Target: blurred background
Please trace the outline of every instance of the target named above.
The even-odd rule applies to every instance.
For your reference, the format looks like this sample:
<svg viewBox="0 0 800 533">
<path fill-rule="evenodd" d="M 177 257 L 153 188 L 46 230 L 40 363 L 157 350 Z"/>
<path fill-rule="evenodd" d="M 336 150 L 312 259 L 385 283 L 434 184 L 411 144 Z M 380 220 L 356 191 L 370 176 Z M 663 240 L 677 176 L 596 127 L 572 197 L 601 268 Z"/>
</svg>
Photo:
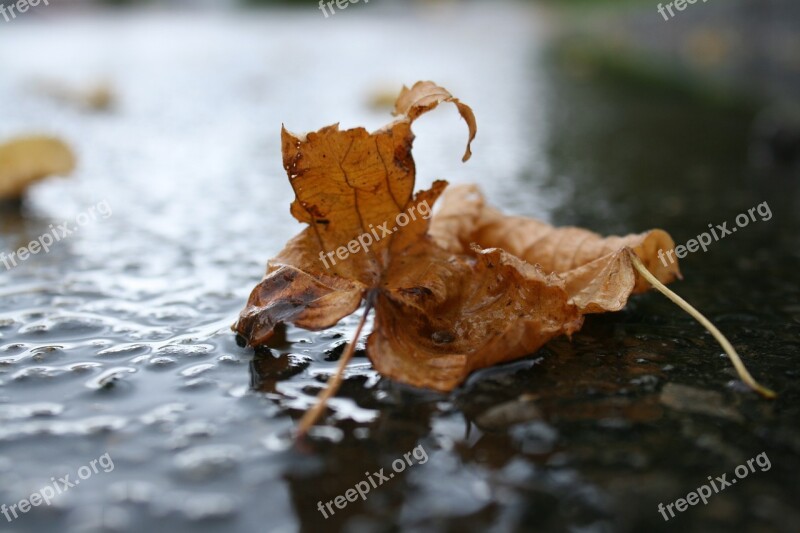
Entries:
<svg viewBox="0 0 800 533">
<path fill-rule="evenodd" d="M 0 144 L 25 135 L 48 135 L 61 139 L 76 154 L 75 172 L 32 184 L 23 195 L 0 203 L 0 251 L 8 254 L 102 204 L 111 211 L 13 268 L 0 267 L 0 504 L 11 505 L 108 452 L 115 466 L 10 521 L 0 514 L 0 531 L 364 531 L 708 531 L 797 532 L 800 454 L 797 356 L 800 328 L 798 239 L 800 154 L 800 3 L 788 0 L 712 0 L 690 4 L 666 21 L 653 0 L 512 2 L 365 0 L 325 14 L 313 0 L 283 2 L 216 0 L 167 2 L 44 0 L 35 7 L 0 16 Z M 443 108 L 414 124 L 418 190 L 438 179 L 479 183 L 493 204 L 509 212 L 616 235 L 664 227 L 679 244 L 766 201 L 773 214 L 681 261 L 685 279 L 672 286 L 728 334 L 756 378 L 780 393 L 777 401 L 762 401 L 741 384 L 711 335 L 657 293 L 637 297 L 620 313 L 591 317 L 573 340 L 559 339 L 518 362 L 476 372 L 463 387 L 445 396 L 381 380 L 360 347 L 325 421 L 302 447 L 292 446 L 291 430 L 333 371 L 358 317 L 318 334 L 287 326 L 269 347 L 256 353 L 238 345 L 230 327 L 268 261 L 301 227 L 288 213 L 293 195 L 281 163 L 279 128 L 305 132 L 336 122 L 375 130 L 391 120 L 391 106 L 400 86 L 432 79 L 474 108 L 479 130 L 470 162 L 460 163 L 467 132 L 455 109 Z M 665 523 L 658 509 L 764 451 L 773 465 Z M 420 444 L 430 457 L 327 519 L 316 509 Z M 0 157 L 0 179 L 10 163 Z"/>
</svg>

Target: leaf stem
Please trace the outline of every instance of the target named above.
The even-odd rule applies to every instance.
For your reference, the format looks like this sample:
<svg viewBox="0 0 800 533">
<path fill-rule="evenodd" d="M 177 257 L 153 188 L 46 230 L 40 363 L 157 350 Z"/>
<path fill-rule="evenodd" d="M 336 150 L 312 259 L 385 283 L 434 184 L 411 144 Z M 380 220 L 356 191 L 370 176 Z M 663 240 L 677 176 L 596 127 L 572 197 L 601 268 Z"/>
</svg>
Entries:
<svg viewBox="0 0 800 533">
<path fill-rule="evenodd" d="M 722 347 L 728 356 L 742 381 L 759 394 L 768 399 L 773 399 L 777 396 L 775 392 L 759 384 L 749 373 L 735 349 L 722 333 L 704 316 L 697 310 L 659 281 L 643 264 L 640 259 L 632 250 L 628 249 L 631 262 L 636 269 L 652 286 L 693 317 L 710 332 Z"/>
<path fill-rule="evenodd" d="M 335 395 L 339 388 L 342 382 L 346 368 L 355 351 L 355 347 L 360 336 L 365 323 L 372 306 L 373 299 L 370 293 L 367 298 L 365 308 L 352 339 L 340 359 L 335 373 L 328 381 L 326 386 L 317 397 L 317 402 L 312 408 L 307 411 L 301 419 L 297 431 L 297 440 L 302 439 L 311 427 L 316 423 L 323 413 L 329 399 Z"/>
</svg>

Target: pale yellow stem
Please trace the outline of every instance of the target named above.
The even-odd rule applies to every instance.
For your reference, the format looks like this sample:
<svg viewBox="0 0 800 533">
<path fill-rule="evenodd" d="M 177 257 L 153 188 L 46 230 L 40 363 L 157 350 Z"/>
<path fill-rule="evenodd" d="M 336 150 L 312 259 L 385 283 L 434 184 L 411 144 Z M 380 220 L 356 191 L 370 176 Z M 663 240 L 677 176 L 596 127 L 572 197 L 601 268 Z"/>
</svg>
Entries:
<svg viewBox="0 0 800 533">
<path fill-rule="evenodd" d="M 725 351 L 743 382 L 765 398 L 772 399 L 776 397 L 775 392 L 759 384 L 749 373 L 735 349 L 722 333 L 705 317 L 701 313 L 659 281 L 643 264 L 640 259 L 633 251 L 629 249 L 629 256 L 634 267 L 652 286 L 693 317 L 711 333 Z"/>
<path fill-rule="evenodd" d="M 304 415 L 301 419 L 297 431 L 297 438 L 301 439 L 317 421 L 323 413 L 329 399 L 335 395 L 339 388 L 343 380 L 345 370 L 354 353 L 356 344 L 360 336 L 370 310 L 370 306 L 368 302 L 352 339 L 347 348 L 341 357 L 335 373 L 328 381 L 325 388 L 320 393 L 317 398 L 317 403 L 309 410 Z"/>
</svg>

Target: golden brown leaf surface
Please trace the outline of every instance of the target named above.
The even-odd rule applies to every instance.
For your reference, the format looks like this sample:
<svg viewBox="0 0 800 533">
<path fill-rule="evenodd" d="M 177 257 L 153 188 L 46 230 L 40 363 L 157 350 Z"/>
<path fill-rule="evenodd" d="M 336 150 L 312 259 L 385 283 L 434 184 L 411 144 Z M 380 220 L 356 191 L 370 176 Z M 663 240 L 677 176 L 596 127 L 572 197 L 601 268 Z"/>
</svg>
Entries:
<svg viewBox="0 0 800 533">
<path fill-rule="evenodd" d="M 69 147 L 61 141 L 55 138 L 43 136 L 19 137 L 0 145 L 0 199 L 12 200 L 19 199 L 27 188 L 37 181 L 51 175 L 64 175 L 69 173 L 74 169 L 75 159 Z"/>
<path fill-rule="evenodd" d="M 383 375 L 418 386 L 445 391 L 455 388 L 474 370 L 519 358 L 534 352 L 555 336 L 574 333 L 582 326 L 582 318 L 577 307 L 568 303 L 563 281 L 553 276 L 545 276 L 540 270 L 499 249 L 475 251 L 474 257 L 450 254 L 426 242 L 409 250 L 390 267 L 389 277 L 393 285 L 377 294 L 375 328 L 367 343 L 368 353 L 376 369 Z"/>
<path fill-rule="evenodd" d="M 556 228 L 538 220 L 516 216 L 508 216 L 486 205 L 484 198 L 477 186 L 467 185 L 450 188 L 442 199 L 439 210 L 433 218 L 430 232 L 441 246 L 454 253 L 465 253 L 473 243 L 484 248 L 500 248 L 531 264 L 539 264 L 544 272 L 557 274 L 563 277 L 571 300 L 584 314 L 620 310 L 625 306 L 630 295 L 648 290 L 651 285 L 636 273 L 625 250 L 629 247 L 640 258 L 649 271 L 665 285 L 680 276 L 678 264 L 667 261 L 666 267 L 658 257 L 658 250 L 672 250 L 675 243 L 665 231 L 656 229 L 640 234 L 604 237 L 585 229 L 573 227 Z"/>
<path fill-rule="evenodd" d="M 277 322 L 290 322 L 312 330 L 328 328 L 356 309 L 367 290 L 380 285 L 391 256 L 390 246 L 396 250 L 418 240 L 427 230 L 427 220 L 419 217 L 390 236 L 376 240 L 368 250 L 350 254 L 346 260 L 322 261 L 320 255 L 336 250 L 382 226 L 391 225 L 399 214 L 422 202 L 432 205 L 445 186 L 444 182 L 435 182 L 431 190 L 422 192 L 412 199 L 415 177 L 415 166 L 411 153 L 413 120 L 443 102 L 460 103 L 444 90 L 428 82 L 420 82 L 411 89 L 404 88 L 400 98 L 406 102 L 395 110 L 401 116 L 386 127 L 372 134 L 361 128 L 340 131 L 337 124 L 300 137 L 282 129 L 283 162 L 296 196 L 290 210 L 296 219 L 309 225 L 269 262 L 266 277 L 254 290 L 235 328 L 252 346 L 266 342 Z M 462 113 L 469 125 L 471 142 L 477 130 L 471 110 L 463 106 Z"/>
<path fill-rule="evenodd" d="M 401 382 L 443 391 L 454 389 L 474 370 L 531 354 L 555 336 L 575 332 L 582 326 L 582 314 L 596 303 L 581 307 L 584 293 L 603 294 L 602 287 L 594 287 L 590 275 L 601 275 L 600 285 L 609 283 L 613 274 L 591 264 L 613 254 L 606 247 L 649 246 L 647 239 L 581 245 L 572 259 L 563 259 L 570 248 L 542 241 L 549 247 L 538 252 L 525 244 L 523 233 L 510 232 L 512 223 L 478 201 L 470 201 L 459 187 L 449 198 L 431 228 L 430 220 L 419 217 L 363 250 L 327 266 L 320 258 L 325 254 L 347 246 L 360 236 L 387 224 L 393 230 L 397 215 L 425 205 L 432 206 L 448 185 L 441 181 L 413 196 L 415 177 L 411 125 L 418 117 L 445 102 L 454 103 L 470 129 L 465 162 L 478 127 L 471 109 L 432 82 L 419 82 L 410 89 L 404 88 L 395 105 L 397 120 L 371 135 L 361 127 L 342 131 L 335 125 L 301 137 L 282 129 L 284 165 L 297 198 L 291 206 L 292 215 L 309 226 L 269 262 L 266 276 L 254 290 L 234 329 L 254 347 L 268 341 L 277 323 L 288 322 L 312 330 L 328 328 L 356 310 L 367 294 L 375 309 L 374 329 L 367 342 L 367 352 L 377 371 Z M 518 220 L 527 226 L 535 221 Z M 559 274 L 574 271 L 572 277 Z"/>
</svg>

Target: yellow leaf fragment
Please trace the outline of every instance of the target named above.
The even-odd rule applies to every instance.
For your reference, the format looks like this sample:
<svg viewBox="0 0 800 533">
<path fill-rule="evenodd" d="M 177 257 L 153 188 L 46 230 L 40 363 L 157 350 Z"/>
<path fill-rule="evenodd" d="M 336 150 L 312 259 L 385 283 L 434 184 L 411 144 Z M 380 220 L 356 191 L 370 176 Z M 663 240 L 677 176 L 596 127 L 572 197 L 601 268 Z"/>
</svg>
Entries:
<svg viewBox="0 0 800 533">
<path fill-rule="evenodd" d="M 17 138 L 0 145 L 0 199 L 13 200 L 21 198 L 26 189 L 37 181 L 52 175 L 67 175 L 74 169 L 75 159 L 71 150 L 64 142 L 56 138 L 43 136 L 30 136 Z"/>
</svg>

